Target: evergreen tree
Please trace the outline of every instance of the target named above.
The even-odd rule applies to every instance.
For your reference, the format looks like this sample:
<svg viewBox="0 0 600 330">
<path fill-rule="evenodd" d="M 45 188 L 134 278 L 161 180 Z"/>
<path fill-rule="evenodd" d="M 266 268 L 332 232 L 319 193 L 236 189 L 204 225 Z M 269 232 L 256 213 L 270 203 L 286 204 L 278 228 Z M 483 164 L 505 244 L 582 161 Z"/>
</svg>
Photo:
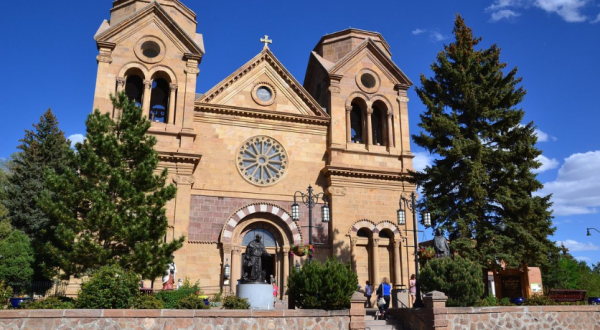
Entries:
<svg viewBox="0 0 600 330">
<path fill-rule="evenodd" d="M 165 242 L 168 223 L 164 207 L 167 202 L 175 196 L 177 190 L 172 184 L 166 185 L 167 173 L 166 168 L 157 176 L 158 154 L 153 148 L 157 138 L 146 134 L 151 124 L 142 114 L 141 110 L 122 93 L 112 100 L 114 107 L 122 110 L 122 118 L 115 123 L 108 114 L 101 114 L 97 109 L 87 118 L 87 138 L 82 145 L 77 143 L 75 161 L 77 170 L 58 175 L 50 175 L 48 179 L 49 190 L 55 194 L 44 193 L 42 197 L 42 204 L 51 221 L 51 229 L 44 232 L 46 240 L 45 250 L 48 261 L 46 268 L 55 271 L 59 268 L 66 275 L 76 275 L 107 265 L 116 265 L 151 279 L 157 276 L 158 269 L 162 273 L 172 254 L 183 245 L 184 236 L 169 243 Z"/>
<path fill-rule="evenodd" d="M 15 283 L 26 283 L 30 281 L 34 273 L 32 266 L 34 262 L 34 252 L 31 246 L 29 238 L 19 230 L 13 230 L 8 236 L 8 237 L 0 241 L 0 255 L 2 255 L 2 259 L 0 261 L 0 279 L 10 284 Z"/>
<path fill-rule="evenodd" d="M 72 159 L 72 153 L 69 140 L 65 138 L 64 133 L 58 128 L 58 120 L 49 108 L 41 117 L 39 123 L 33 125 L 34 129 L 25 131 L 25 135 L 18 147 L 21 151 L 14 154 L 8 166 L 6 191 L 6 195 L 3 201 L 8 210 L 13 227 L 23 232 L 34 240 L 38 238 L 38 234 L 45 226 L 48 220 L 46 216 L 40 207 L 37 200 L 44 189 L 45 173 L 50 172 L 62 173 L 68 170 Z"/>
<path fill-rule="evenodd" d="M 516 107 L 523 99 L 526 93 L 523 87 L 517 87 L 522 78 L 516 78 L 517 68 L 504 72 L 506 65 L 500 61 L 500 50 L 495 44 L 487 49 L 475 50 L 482 38 L 476 38 L 461 17 L 457 15 L 454 29 L 455 41 L 445 47 L 431 67 L 434 75 L 431 79 L 421 75 L 422 87 L 415 90 L 427 108 L 419 125 L 424 131 L 412 136 L 415 143 L 437 156 L 433 165 L 414 175 L 415 182 L 422 185 L 424 200 L 420 205 L 432 211 L 432 225 L 442 227 L 450 233 L 451 247 L 461 255 L 480 264 L 482 268 L 495 267 L 501 259 L 510 267 L 526 264 L 543 266 L 557 248 L 548 238 L 555 230 L 551 225 L 550 196 L 533 196 L 534 192 L 543 187 L 532 171 L 541 165 L 535 158 L 542 153 L 534 146 L 537 140 L 532 122 L 522 126 L 524 111 Z"/>
</svg>

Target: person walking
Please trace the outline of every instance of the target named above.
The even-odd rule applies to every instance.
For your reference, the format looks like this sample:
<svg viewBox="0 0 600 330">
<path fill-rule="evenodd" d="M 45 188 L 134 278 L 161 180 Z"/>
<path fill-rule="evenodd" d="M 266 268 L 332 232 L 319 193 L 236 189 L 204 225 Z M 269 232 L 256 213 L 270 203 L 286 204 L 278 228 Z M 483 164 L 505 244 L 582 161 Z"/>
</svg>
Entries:
<svg viewBox="0 0 600 330">
<path fill-rule="evenodd" d="M 273 308 L 275 308 L 275 305 L 277 301 L 278 292 L 278 288 L 275 282 L 272 283 L 273 289 L 273 296 L 274 300 L 273 304 Z"/>
<path fill-rule="evenodd" d="M 416 275 L 414 274 L 412 274 L 409 281 L 409 290 L 411 298 L 411 307 L 412 305 L 413 307 L 416 294 Z"/>
<path fill-rule="evenodd" d="M 365 303 L 365 308 L 372 308 L 372 304 L 371 300 L 372 294 L 372 287 L 370 281 L 366 281 L 365 290 L 365 296 L 367 299 Z"/>
<path fill-rule="evenodd" d="M 391 286 L 387 277 L 383 277 L 382 281 L 377 290 L 377 295 L 379 310 L 382 315 L 383 315 L 383 319 L 387 319 L 387 313 L 389 308 L 391 292 Z M 379 301 L 382 297 L 386 303 L 382 305 L 379 305 Z"/>
</svg>

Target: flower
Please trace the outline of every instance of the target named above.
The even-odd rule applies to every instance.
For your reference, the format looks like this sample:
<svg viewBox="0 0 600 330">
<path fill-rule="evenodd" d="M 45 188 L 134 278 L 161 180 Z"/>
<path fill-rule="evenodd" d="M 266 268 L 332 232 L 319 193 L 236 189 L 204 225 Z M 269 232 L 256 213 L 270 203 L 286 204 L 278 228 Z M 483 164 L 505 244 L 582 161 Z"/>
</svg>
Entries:
<svg viewBox="0 0 600 330">
<path fill-rule="evenodd" d="M 291 247 L 290 255 L 295 255 L 302 256 L 307 255 L 312 256 L 314 252 L 314 248 L 312 244 L 306 244 L 302 242 L 298 244 L 293 244 Z"/>
<path fill-rule="evenodd" d="M 210 298 L 206 295 L 200 295 L 199 298 L 202 299 L 207 299 Z"/>
<path fill-rule="evenodd" d="M 435 250 L 433 247 L 429 246 L 427 247 L 420 247 L 418 251 L 418 255 L 419 259 L 430 259 L 434 257 L 436 255 Z"/>
</svg>

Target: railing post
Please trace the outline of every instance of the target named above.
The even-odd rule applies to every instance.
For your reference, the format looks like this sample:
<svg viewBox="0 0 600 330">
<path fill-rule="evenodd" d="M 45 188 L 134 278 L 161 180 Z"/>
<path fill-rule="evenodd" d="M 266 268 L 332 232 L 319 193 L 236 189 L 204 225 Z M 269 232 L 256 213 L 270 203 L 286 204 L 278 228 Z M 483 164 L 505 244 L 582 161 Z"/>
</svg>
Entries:
<svg viewBox="0 0 600 330">
<path fill-rule="evenodd" d="M 444 330 L 448 329 L 448 321 L 446 317 L 447 312 L 446 303 L 448 298 L 443 292 L 435 291 L 427 293 L 423 300 L 424 300 L 426 312 L 426 319 L 430 320 L 427 325 L 427 329 L 434 330 Z"/>
</svg>

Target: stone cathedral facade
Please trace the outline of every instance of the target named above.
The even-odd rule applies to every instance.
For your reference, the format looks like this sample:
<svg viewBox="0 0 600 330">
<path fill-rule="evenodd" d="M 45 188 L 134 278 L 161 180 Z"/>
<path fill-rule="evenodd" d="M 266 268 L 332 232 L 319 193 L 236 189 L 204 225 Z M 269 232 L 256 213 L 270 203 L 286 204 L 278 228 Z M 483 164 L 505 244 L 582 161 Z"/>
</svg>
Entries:
<svg viewBox="0 0 600 330">
<path fill-rule="evenodd" d="M 300 221 L 293 221 L 291 212 L 295 191 L 306 192 L 309 185 L 327 196 L 330 207 L 330 222 L 322 222 L 321 204 L 313 208 L 313 239 L 316 259 L 332 257 L 351 262 L 363 287 L 366 280 L 378 283 L 386 276 L 396 286 L 407 285 L 414 268 L 413 223 L 398 226 L 396 214 L 401 196 L 408 196 L 416 188 L 406 180 L 412 165 L 408 128 L 407 89 L 413 84 L 392 60 L 389 45 L 379 33 L 355 29 L 348 29 L 323 36 L 311 52 L 304 83 L 298 82 L 268 48 L 268 37 L 262 51 L 210 90 L 196 93 L 199 66 L 205 53 L 202 35 L 197 32 L 196 14 L 178 0 L 114 0 L 109 20 L 103 22 L 95 36 L 99 52 L 94 107 L 119 117 L 118 110 L 112 107 L 110 95 L 124 90 L 130 98 L 139 104 L 152 122 L 149 134 L 156 136 L 161 167 L 168 168 L 170 179 L 177 187 L 177 197 L 168 204 L 167 211 L 170 224 L 167 240 L 186 235 L 186 243 L 175 255 L 179 278 L 199 280 L 202 287 L 231 292 L 241 275 L 241 262 L 247 243 L 261 232 L 269 255 L 263 262 L 267 277 L 272 274 L 281 288 L 285 287 L 290 269 L 308 258 L 289 254 L 292 245 L 309 241 L 308 209 L 300 200 Z M 226 277 L 225 264 L 230 266 L 231 278 Z"/>
</svg>

